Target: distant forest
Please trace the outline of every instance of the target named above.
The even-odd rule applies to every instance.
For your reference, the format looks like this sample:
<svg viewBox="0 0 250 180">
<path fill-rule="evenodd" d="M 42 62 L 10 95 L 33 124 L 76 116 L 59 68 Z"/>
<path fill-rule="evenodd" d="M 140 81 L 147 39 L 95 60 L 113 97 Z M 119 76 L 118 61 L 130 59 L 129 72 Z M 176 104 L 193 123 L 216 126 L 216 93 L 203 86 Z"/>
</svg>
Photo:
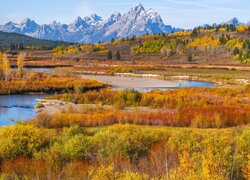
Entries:
<svg viewBox="0 0 250 180">
<path fill-rule="evenodd" d="M 22 47 L 31 46 L 49 47 L 54 47 L 65 44 L 69 44 L 67 42 L 59 41 L 43 40 L 30 37 L 25 35 L 21 35 L 16 33 L 12 33 L 2 32 L 0 30 L 0 46 L 3 47 L 24 46 Z"/>
</svg>

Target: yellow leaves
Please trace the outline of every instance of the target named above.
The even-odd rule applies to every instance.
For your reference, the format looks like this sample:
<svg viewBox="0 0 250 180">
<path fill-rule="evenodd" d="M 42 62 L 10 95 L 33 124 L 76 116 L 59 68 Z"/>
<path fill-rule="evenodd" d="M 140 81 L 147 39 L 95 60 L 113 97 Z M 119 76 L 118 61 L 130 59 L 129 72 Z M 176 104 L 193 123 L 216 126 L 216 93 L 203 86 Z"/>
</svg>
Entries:
<svg viewBox="0 0 250 180">
<path fill-rule="evenodd" d="M 204 179 L 215 180 L 222 180 L 226 179 L 227 175 L 226 172 L 225 167 L 223 167 L 219 157 L 216 156 L 211 150 L 212 149 L 208 149 L 207 151 L 203 153 L 202 160 L 202 176 Z"/>
<path fill-rule="evenodd" d="M 192 42 L 188 44 L 188 47 L 193 48 L 199 48 L 197 49 L 204 51 L 202 50 L 206 50 L 219 46 L 220 44 L 220 43 L 218 39 L 215 39 L 210 36 L 205 36 L 201 38 L 197 38 Z"/>
<path fill-rule="evenodd" d="M 185 149 L 184 151 L 180 156 L 179 154 L 179 159 L 180 163 L 178 167 L 176 169 L 172 169 L 170 172 L 170 179 L 188 180 L 197 180 L 199 179 L 196 171 L 195 170 L 194 166 L 195 164 L 193 159 Z"/>
<path fill-rule="evenodd" d="M 147 175 L 136 173 L 131 172 L 129 171 L 121 172 L 115 171 L 114 165 L 113 164 L 106 167 L 102 165 L 102 166 L 97 169 L 91 168 L 89 171 L 89 175 L 91 180 L 126 180 L 145 180 L 149 179 Z"/>
<path fill-rule="evenodd" d="M 0 143 L 1 141 L 0 148 L 0 158 L 4 159 L 8 158 L 9 159 L 15 158 L 17 156 L 21 155 L 28 156 L 39 151 L 39 149 L 45 145 L 47 140 L 44 131 L 33 126 L 23 125 L 16 125 L 14 126 L 1 128 L 0 131 Z"/>
<path fill-rule="evenodd" d="M 1 51 L 0 52 L 0 63 L 3 59 L 3 55 Z"/>
<path fill-rule="evenodd" d="M 8 59 L 7 54 L 4 54 L 3 57 L 3 69 L 4 77 L 6 81 L 9 81 L 10 77 L 10 63 Z"/>
<path fill-rule="evenodd" d="M 81 49 L 78 45 L 73 45 L 69 46 L 61 45 L 63 46 L 59 46 L 53 49 L 54 55 L 57 56 L 65 54 L 74 53 L 75 53 L 82 50 Z"/>
<path fill-rule="evenodd" d="M 219 31 L 224 32 L 227 30 L 224 28 L 220 28 Z"/>
<path fill-rule="evenodd" d="M 114 179 L 114 166 L 110 166 L 106 167 L 102 166 L 100 168 L 99 167 L 95 173 L 94 170 L 95 169 L 90 169 L 89 171 L 89 175 L 91 179 L 92 180 L 98 180 L 102 179 L 103 180 L 107 180 Z"/>
<path fill-rule="evenodd" d="M 1 51 L 0 54 L 0 79 L 1 81 L 4 77 L 3 76 L 3 55 Z"/>
<path fill-rule="evenodd" d="M 18 93 L 37 92 L 52 93 L 65 91 L 63 92 L 73 92 L 77 89 L 74 88 L 77 87 L 77 88 L 80 92 L 92 89 L 97 89 L 103 87 L 104 85 L 96 81 L 91 80 L 83 79 L 72 78 L 64 76 L 47 75 L 39 73 L 36 73 L 34 76 L 31 72 L 31 77 L 23 80 L 17 79 L 19 80 L 13 80 L 6 82 L 0 81 L 0 94 L 9 94 Z M 14 76 L 14 72 L 13 74 L 12 78 Z M 29 74 L 26 75 L 29 76 Z"/>
<path fill-rule="evenodd" d="M 250 180 L 250 153 L 248 156 L 248 160 L 247 164 L 245 168 L 243 168 L 244 175 L 247 180 Z"/>
<path fill-rule="evenodd" d="M 237 31 L 242 32 L 246 31 L 248 28 L 248 26 L 240 26 L 236 27 L 237 29 Z"/>
<path fill-rule="evenodd" d="M 241 40 L 237 39 L 231 39 L 230 41 L 229 39 L 225 45 L 226 49 L 227 48 L 233 49 L 237 47 L 237 48 L 242 49 L 243 47 L 243 42 Z"/>
<path fill-rule="evenodd" d="M 191 32 L 185 32 L 179 31 L 181 32 L 174 32 L 173 35 L 178 36 L 190 36 L 191 34 Z"/>
<path fill-rule="evenodd" d="M 23 74 L 23 65 L 25 58 L 26 54 L 24 53 L 20 53 L 18 56 L 17 61 L 17 63 L 19 75 L 21 78 Z"/>
<path fill-rule="evenodd" d="M 138 45 L 134 46 L 131 47 L 131 51 L 136 54 L 143 53 L 156 53 L 160 52 L 160 51 L 165 44 L 165 40 L 161 38 L 159 39 L 149 39 L 143 42 L 143 44 L 139 46 Z"/>
</svg>

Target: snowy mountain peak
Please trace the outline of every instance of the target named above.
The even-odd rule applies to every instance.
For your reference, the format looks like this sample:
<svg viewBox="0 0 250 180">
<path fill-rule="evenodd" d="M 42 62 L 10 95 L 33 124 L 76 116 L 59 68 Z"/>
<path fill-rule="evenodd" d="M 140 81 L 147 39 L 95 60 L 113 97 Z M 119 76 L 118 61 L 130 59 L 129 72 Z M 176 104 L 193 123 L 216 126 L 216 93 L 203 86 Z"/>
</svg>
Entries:
<svg viewBox="0 0 250 180">
<path fill-rule="evenodd" d="M 10 21 L 5 24 L 3 25 L 6 26 L 16 25 L 18 24 L 11 21 Z"/>
<path fill-rule="evenodd" d="M 23 24 L 30 23 L 32 20 L 30 18 L 26 18 L 20 23 Z"/>
<path fill-rule="evenodd" d="M 131 9 L 138 12 L 145 11 L 145 10 L 142 4 L 140 3 L 133 8 Z"/>
<path fill-rule="evenodd" d="M 34 26 L 32 27 L 37 26 L 39 25 L 35 22 L 36 21 L 29 19 L 31 18 L 27 18 L 23 20 L 20 24 L 20 26 L 24 26 L 28 27 L 29 26 Z"/>
<path fill-rule="evenodd" d="M 143 6 L 141 6 L 143 5 L 139 3 L 138 5 L 132 8 L 129 12 L 129 14 L 133 14 L 137 16 L 144 12 L 145 12 L 145 10 Z"/>
<path fill-rule="evenodd" d="M 95 26 L 101 24 L 99 23 L 103 21 L 102 17 L 101 17 L 96 14 L 93 14 L 89 16 L 83 18 L 83 22 L 84 21 L 90 26 Z"/>
<path fill-rule="evenodd" d="M 62 25 L 61 23 L 54 21 L 52 22 L 48 25 L 47 26 L 50 28 L 55 30 L 58 29 L 60 30 L 60 28 L 64 28 L 68 26 L 66 25 Z M 45 26 L 46 26 L 47 25 L 45 25 Z"/>
<path fill-rule="evenodd" d="M 93 14 L 89 17 L 92 19 L 97 22 L 103 21 L 102 17 L 97 15 L 98 14 Z"/>
<path fill-rule="evenodd" d="M 80 24 L 84 21 L 83 20 L 79 15 L 73 22 L 73 24 Z"/>
<path fill-rule="evenodd" d="M 113 22 L 119 20 L 120 19 L 122 15 L 120 13 L 116 12 L 117 13 L 113 13 L 108 20 L 110 21 L 108 22 Z"/>
<path fill-rule="evenodd" d="M 55 21 L 56 20 L 53 21 L 48 25 L 52 26 L 56 26 L 60 25 L 60 23 Z"/>
<path fill-rule="evenodd" d="M 22 30 L 20 31 L 23 31 L 27 33 L 31 33 L 39 28 L 39 26 L 35 21 L 30 19 L 31 18 L 27 18 L 23 20 L 19 25 L 20 29 Z"/>
</svg>

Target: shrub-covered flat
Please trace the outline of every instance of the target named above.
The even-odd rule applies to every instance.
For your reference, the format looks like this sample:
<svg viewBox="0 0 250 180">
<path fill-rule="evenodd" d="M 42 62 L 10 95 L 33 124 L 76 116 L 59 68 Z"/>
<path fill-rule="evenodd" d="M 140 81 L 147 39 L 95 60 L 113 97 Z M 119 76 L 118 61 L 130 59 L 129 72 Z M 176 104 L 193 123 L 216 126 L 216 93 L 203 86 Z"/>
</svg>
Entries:
<svg viewBox="0 0 250 180">
<path fill-rule="evenodd" d="M 250 149 L 250 131 L 249 126 L 225 129 L 204 129 L 180 128 L 158 127 L 127 125 L 115 125 L 106 127 L 92 128 L 82 128 L 78 126 L 73 126 L 69 128 L 57 129 L 51 129 L 41 128 L 29 125 L 13 125 L 15 126 L 5 127 L 0 129 L 0 142 L 1 178 L 6 179 L 59 179 L 148 179 L 243 179 L 248 176 L 250 170 L 248 157 Z"/>
</svg>

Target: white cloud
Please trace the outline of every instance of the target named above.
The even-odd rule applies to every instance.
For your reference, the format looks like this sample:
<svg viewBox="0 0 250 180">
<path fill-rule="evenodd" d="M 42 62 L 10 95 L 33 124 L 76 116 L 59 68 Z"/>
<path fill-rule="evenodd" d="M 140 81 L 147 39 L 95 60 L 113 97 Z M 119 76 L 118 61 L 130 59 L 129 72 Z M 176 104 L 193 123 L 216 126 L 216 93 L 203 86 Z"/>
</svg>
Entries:
<svg viewBox="0 0 250 180">
<path fill-rule="evenodd" d="M 25 19 L 26 17 L 27 19 L 27 16 L 20 12 L 11 12 L 7 14 L 6 14 L 4 18 L 4 19 L 8 19 L 10 21 L 15 22 L 19 22 Z M 2 22 L 5 23 L 7 22 Z"/>
<path fill-rule="evenodd" d="M 80 16 L 83 17 L 88 16 L 94 13 L 95 13 L 93 9 L 93 8 L 92 4 L 90 0 L 81 0 L 80 4 L 76 7 L 76 16 Z"/>
</svg>

